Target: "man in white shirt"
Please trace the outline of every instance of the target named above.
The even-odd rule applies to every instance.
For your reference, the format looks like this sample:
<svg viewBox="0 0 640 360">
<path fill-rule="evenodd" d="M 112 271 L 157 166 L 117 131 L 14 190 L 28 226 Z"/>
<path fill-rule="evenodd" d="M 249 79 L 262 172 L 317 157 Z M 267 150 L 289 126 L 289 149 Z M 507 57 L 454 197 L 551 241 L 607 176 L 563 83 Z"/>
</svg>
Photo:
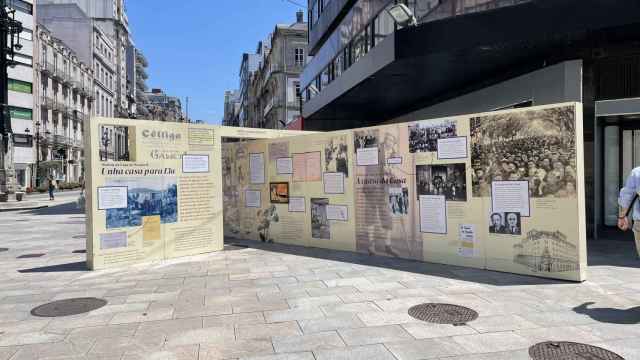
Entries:
<svg viewBox="0 0 640 360">
<path fill-rule="evenodd" d="M 640 190 L 640 166 L 632 170 L 625 183 L 625 186 L 621 189 L 618 201 L 619 207 L 618 222 L 618 226 L 621 230 L 625 231 L 632 228 L 634 236 L 639 259 L 640 257 L 640 201 L 637 197 Z M 633 225 L 631 224 L 627 215 L 629 208 L 633 206 L 632 210 Z"/>
</svg>

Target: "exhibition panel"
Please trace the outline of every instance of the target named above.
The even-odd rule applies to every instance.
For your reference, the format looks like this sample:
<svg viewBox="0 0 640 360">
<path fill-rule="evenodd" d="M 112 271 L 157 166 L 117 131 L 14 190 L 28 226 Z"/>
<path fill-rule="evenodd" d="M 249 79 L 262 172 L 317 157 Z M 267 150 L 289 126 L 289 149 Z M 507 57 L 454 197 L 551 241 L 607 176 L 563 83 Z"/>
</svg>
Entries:
<svg viewBox="0 0 640 360">
<path fill-rule="evenodd" d="M 190 124 L 103 118 L 93 118 L 85 123 L 86 143 L 92 146 L 86 151 L 87 235 L 87 264 L 92 269 L 97 269 L 128 265 L 141 262 L 167 259 L 221 250 L 223 246 L 221 150 L 222 137 L 230 137 L 255 139 L 271 137 L 290 136 L 294 132 L 230 128 Z"/>
<path fill-rule="evenodd" d="M 90 145 L 88 194 L 88 262 L 93 269 L 222 250 L 224 237 L 359 252 L 370 255 L 425 261 L 577 281 L 586 280 L 586 236 L 582 152 L 582 115 L 580 103 L 568 103 L 324 133 L 309 133 L 97 118 L 88 123 Z M 117 142 L 120 153 L 114 161 L 100 149 L 106 138 Z M 243 138 L 248 140 L 222 142 L 223 138 Z"/>
<path fill-rule="evenodd" d="M 264 241 L 361 252 L 371 255 L 393 257 L 578 281 L 585 280 L 586 260 L 583 167 L 577 160 L 582 156 L 581 104 L 570 103 L 406 123 L 245 143 L 223 144 L 227 164 L 235 164 L 236 171 L 225 170 L 225 177 L 231 182 L 224 194 L 245 194 L 256 189 L 252 183 L 242 183 L 241 179 L 266 174 L 260 186 L 261 204 L 238 201 L 225 202 L 225 228 L 235 229 L 230 236 Z M 258 163 L 251 161 L 252 152 L 265 152 Z M 245 217 L 233 216 L 241 212 Z"/>
</svg>

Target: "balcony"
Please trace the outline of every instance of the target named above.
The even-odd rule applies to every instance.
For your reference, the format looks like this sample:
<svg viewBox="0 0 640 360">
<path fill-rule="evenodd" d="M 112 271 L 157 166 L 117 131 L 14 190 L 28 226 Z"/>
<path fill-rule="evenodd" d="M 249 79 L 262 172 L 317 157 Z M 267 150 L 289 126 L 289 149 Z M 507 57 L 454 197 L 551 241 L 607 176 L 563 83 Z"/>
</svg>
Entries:
<svg viewBox="0 0 640 360">
<path fill-rule="evenodd" d="M 283 106 L 284 102 L 280 96 L 274 96 L 266 105 L 263 112 L 263 116 L 265 116 L 265 117 L 273 110 Z"/>
<path fill-rule="evenodd" d="M 42 62 L 44 63 L 40 64 L 40 71 L 41 71 L 43 75 L 50 75 L 54 68 L 53 64 L 49 62 Z"/>
<path fill-rule="evenodd" d="M 61 67 L 57 67 L 52 64 L 49 63 L 48 66 L 51 66 L 51 69 L 50 76 L 54 79 L 60 82 L 63 82 L 64 76 L 64 72 L 62 68 Z"/>
<path fill-rule="evenodd" d="M 78 80 L 72 79 L 74 80 L 70 80 L 70 84 L 73 90 L 77 92 L 81 91 L 82 89 L 82 83 Z"/>
</svg>

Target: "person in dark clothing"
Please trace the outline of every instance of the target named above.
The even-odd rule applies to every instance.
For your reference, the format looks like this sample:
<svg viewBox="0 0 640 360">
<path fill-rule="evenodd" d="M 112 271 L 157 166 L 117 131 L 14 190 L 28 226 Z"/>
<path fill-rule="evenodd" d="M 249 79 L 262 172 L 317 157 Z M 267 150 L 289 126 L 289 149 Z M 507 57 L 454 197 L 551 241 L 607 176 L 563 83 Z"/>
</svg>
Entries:
<svg viewBox="0 0 640 360">
<path fill-rule="evenodd" d="M 54 180 L 52 176 L 49 176 L 48 181 L 48 189 L 50 200 L 54 200 L 54 196 L 55 186 Z"/>
</svg>

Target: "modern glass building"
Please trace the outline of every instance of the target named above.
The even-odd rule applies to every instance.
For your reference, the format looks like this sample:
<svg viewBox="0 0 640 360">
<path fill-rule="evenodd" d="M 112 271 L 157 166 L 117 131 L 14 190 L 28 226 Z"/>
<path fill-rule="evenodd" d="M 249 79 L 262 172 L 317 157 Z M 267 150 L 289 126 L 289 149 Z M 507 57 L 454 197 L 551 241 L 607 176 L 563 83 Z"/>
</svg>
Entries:
<svg viewBox="0 0 640 360">
<path fill-rule="evenodd" d="M 630 169 L 640 165 L 640 1 L 634 0 L 308 0 L 309 54 L 313 57 L 302 74 L 301 85 L 304 90 L 303 111 L 305 130 L 332 130 L 537 105 L 573 101 L 583 102 L 584 108 L 584 129 L 588 230 L 594 238 L 616 236 L 617 193 Z M 400 1 L 409 7 L 418 22 L 416 26 L 398 27 L 386 10 Z"/>
</svg>

